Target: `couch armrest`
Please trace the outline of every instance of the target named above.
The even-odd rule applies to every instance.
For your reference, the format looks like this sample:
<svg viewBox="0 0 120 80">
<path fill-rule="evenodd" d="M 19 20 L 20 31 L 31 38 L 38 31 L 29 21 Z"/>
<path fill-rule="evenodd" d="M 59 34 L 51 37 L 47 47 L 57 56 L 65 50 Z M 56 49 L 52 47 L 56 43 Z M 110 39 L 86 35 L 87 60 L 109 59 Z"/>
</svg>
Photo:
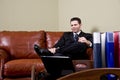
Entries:
<svg viewBox="0 0 120 80">
<path fill-rule="evenodd" d="M 3 68 L 4 63 L 8 61 L 9 60 L 9 56 L 7 52 L 8 51 L 3 50 L 5 49 L 0 49 L 0 80 L 2 80 L 2 76 Z"/>
<path fill-rule="evenodd" d="M 93 60 L 93 48 L 88 48 L 86 52 L 86 53 L 88 56 L 89 60 Z"/>
<path fill-rule="evenodd" d="M 79 71 L 89 69 L 93 68 L 93 61 L 91 60 L 72 60 L 75 70 L 75 71 Z"/>
<path fill-rule="evenodd" d="M 0 63 L 2 59 L 5 63 L 6 62 L 10 59 L 10 57 L 7 51 L 3 49 L 0 49 Z"/>
</svg>

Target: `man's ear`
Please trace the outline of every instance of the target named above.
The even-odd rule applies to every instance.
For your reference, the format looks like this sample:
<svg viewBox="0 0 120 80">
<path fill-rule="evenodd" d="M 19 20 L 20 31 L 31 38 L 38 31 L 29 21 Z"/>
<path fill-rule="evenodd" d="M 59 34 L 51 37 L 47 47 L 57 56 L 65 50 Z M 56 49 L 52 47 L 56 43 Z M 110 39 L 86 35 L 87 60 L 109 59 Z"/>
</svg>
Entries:
<svg viewBox="0 0 120 80">
<path fill-rule="evenodd" d="M 82 24 L 79 25 L 82 26 Z"/>
</svg>

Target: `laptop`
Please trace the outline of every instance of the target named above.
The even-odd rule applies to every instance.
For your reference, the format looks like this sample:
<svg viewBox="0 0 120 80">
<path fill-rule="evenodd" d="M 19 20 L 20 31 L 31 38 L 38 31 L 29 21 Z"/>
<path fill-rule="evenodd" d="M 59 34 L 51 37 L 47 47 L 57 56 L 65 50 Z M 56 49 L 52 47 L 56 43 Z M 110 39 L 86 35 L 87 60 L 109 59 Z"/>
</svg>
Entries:
<svg viewBox="0 0 120 80">
<path fill-rule="evenodd" d="M 52 76 L 59 74 L 62 76 L 66 75 L 70 73 L 75 72 L 74 65 L 73 67 L 72 59 L 70 57 L 66 56 L 41 56 L 41 58 L 47 71 L 47 73 L 54 75 Z M 62 73 L 59 73 L 60 72 Z"/>
</svg>

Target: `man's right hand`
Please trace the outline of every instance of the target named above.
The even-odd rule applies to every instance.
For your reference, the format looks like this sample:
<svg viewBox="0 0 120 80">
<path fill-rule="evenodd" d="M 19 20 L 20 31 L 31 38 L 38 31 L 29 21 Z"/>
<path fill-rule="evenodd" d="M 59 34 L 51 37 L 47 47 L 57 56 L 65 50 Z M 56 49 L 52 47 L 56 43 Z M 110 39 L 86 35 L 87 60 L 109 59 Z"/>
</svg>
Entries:
<svg viewBox="0 0 120 80">
<path fill-rule="evenodd" d="M 55 53 L 57 48 L 52 48 L 48 49 L 50 52 L 54 54 Z"/>
</svg>

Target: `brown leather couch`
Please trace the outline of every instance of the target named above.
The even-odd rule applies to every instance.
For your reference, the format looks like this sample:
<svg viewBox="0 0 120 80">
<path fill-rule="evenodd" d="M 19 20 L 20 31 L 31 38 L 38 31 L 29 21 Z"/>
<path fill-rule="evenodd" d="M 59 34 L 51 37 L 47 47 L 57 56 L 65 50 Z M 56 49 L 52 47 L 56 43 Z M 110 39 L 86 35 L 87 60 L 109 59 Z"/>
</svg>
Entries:
<svg viewBox="0 0 120 80">
<path fill-rule="evenodd" d="M 36 53 L 34 50 L 34 44 L 38 44 L 39 45 L 43 48 L 49 48 L 53 46 L 57 41 L 63 33 L 64 32 L 56 32 L 40 31 L 1 31 L 0 34 L 0 80 L 30 80 L 31 78 L 31 70 L 33 65 L 35 66 L 36 70 L 40 72 L 45 71 L 45 69 L 41 59 L 40 58 Z M 87 51 L 88 56 L 89 54 L 89 59 L 92 59 L 92 50 L 90 47 Z"/>
</svg>

